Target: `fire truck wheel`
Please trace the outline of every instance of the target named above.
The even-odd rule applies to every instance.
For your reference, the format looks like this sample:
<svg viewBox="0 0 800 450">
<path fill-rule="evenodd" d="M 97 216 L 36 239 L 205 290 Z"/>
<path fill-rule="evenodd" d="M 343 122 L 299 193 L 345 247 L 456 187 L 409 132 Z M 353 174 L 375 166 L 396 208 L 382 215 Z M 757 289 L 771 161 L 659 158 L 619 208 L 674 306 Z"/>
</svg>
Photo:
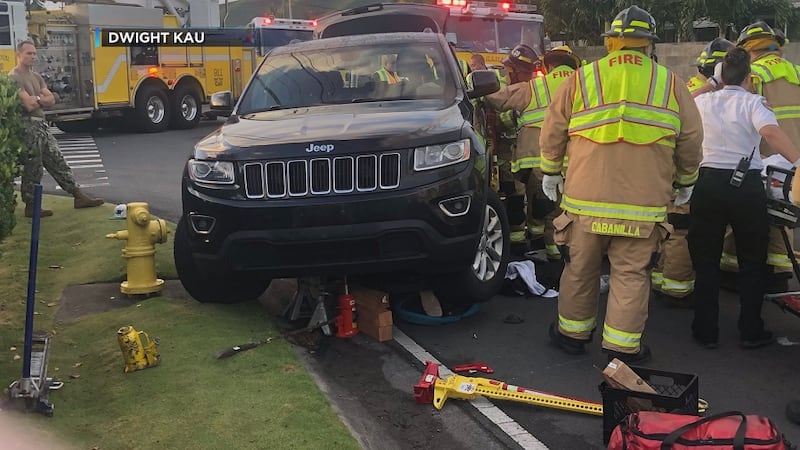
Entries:
<svg viewBox="0 0 800 450">
<path fill-rule="evenodd" d="M 480 241 L 472 263 L 462 271 L 441 276 L 436 284 L 435 293 L 442 302 L 466 306 L 490 300 L 500 289 L 504 280 L 510 252 L 510 238 L 509 223 L 504 209 L 497 193 L 490 189 L 487 194 L 487 202 L 485 206 L 485 213 Z"/>
<path fill-rule="evenodd" d="M 174 261 L 179 278 L 184 288 L 193 298 L 202 303 L 219 303 L 232 304 L 257 299 L 269 286 L 271 280 L 257 273 L 242 273 L 222 271 L 209 273 L 200 270 L 195 263 L 190 246 L 186 218 L 181 218 L 176 229 L 174 247 Z"/>
<path fill-rule="evenodd" d="M 190 85 L 181 85 L 172 94 L 171 98 L 172 104 L 172 117 L 170 123 L 171 127 L 178 129 L 190 129 L 195 127 L 201 119 L 202 113 L 202 103 L 196 91 Z"/>
<path fill-rule="evenodd" d="M 96 131 L 99 125 L 98 121 L 95 119 L 85 119 L 83 120 L 76 120 L 55 122 L 55 126 L 60 130 L 66 133 L 90 133 Z"/>
<path fill-rule="evenodd" d="M 153 85 L 148 86 L 142 86 L 136 96 L 134 114 L 139 130 L 143 132 L 160 132 L 168 127 L 170 119 L 170 108 L 168 96 L 164 89 Z"/>
</svg>

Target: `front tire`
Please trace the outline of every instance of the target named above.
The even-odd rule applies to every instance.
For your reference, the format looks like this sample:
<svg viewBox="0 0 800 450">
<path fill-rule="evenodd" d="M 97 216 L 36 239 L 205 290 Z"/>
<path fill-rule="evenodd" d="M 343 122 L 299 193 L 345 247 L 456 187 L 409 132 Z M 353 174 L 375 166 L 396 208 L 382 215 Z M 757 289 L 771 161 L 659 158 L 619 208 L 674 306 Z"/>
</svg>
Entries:
<svg viewBox="0 0 800 450">
<path fill-rule="evenodd" d="M 136 96 L 134 114 L 138 130 L 142 132 L 150 133 L 159 132 L 165 130 L 169 124 L 170 120 L 170 108 L 169 99 L 164 89 L 153 85 L 148 85 L 141 88 Z"/>
<path fill-rule="evenodd" d="M 436 294 L 439 299 L 447 303 L 468 307 L 475 303 L 488 301 L 501 289 L 509 259 L 510 235 L 508 219 L 499 197 L 493 190 L 488 190 L 483 221 L 481 235 L 472 263 L 467 267 L 456 273 L 443 275 L 441 280 L 437 282 Z"/>
<path fill-rule="evenodd" d="M 184 288 L 193 298 L 202 303 L 215 303 L 232 304 L 257 299 L 268 287 L 271 280 L 256 273 L 217 271 L 210 273 L 200 270 L 193 259 L 188 232 L 187 218 L 181 217 L 176 229 L 174 247 L 174 259 L 178 275 Z"/>
</svg>

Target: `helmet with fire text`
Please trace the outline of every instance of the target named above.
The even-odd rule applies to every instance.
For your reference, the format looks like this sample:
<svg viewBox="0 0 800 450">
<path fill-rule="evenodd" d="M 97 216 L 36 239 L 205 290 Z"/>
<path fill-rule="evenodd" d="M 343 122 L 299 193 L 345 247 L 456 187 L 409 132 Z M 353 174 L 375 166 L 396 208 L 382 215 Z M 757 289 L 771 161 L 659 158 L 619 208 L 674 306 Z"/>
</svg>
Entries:
<svg viewBox="0 0 800 450">
<path fill-rule="evenodd" d="M 518 44 L 510 51 L 502 61 L 503 65 L 513 68 L 516 71 L 533 73 L 538 68 L 541 66 L 541 61 L 540 56 L 534 49 L 527 45 L 523 44 Z"/>
<path fill-rule="evenodd" d="M 619 12 L 612 22 L 609 30 L 602 34 L 602 36 L 611 37 L 639 37 L 653 40 L 657 40 L 655 19 L 646 10 L 642 9 L 635 5 L 633 5 Z"/>
</svg>

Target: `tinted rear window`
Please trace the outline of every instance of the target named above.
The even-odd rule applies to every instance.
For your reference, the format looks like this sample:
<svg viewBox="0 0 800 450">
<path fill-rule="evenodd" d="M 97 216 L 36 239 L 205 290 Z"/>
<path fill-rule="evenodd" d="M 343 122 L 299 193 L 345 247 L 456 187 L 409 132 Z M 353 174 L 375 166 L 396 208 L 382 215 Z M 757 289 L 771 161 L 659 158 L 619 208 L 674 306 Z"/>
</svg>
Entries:
<svg viewBox="0 0 800 450">
<path fill-rule="evenodd" d="M 326 38 L 334 37 L 366 34 L 400 32 L 423 32 L 427 30 L 434 32 L 440 31 L 436 22 L 433 18 L 418 15 L 406 14 L 391 14 L 371 17 L 354 17 L 354 19 L 332 24 L 326 27 L 322 32 L 321 37 Z"/>
</svg>

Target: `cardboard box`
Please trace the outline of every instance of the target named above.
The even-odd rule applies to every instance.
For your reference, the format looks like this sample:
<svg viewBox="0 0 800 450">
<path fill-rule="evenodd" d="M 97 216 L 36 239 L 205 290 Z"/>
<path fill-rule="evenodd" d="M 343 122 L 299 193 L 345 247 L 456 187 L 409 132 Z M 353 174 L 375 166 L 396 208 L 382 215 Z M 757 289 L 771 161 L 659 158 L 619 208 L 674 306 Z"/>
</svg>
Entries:
<svg viewBox="0 0 800 450">
<path fill-rule="evenodd" d="M 355 298 L 358 309 L 367 309 L 381 311 L 390 309 L 389 294 L 381 291 L 357 286 L 353 286 L 350 290 L 350 294 Z"/>
<path fill-rule="evenodd" d="M 358 326 L 360 331 L 371 337 L 372 337 L 380 342 L 384 342 L 392 339 L 392 333 L 393 325 L 389 325 L 379 326 L 376 321 L 371 320 L 365 321 L 359 317 Z"/>
<path fill-rule="evenodd" d="M 356 301 L 357 319 L 358 326 L 361 331 L 381 342 L 387 341 L 392 339 L 392 328 L 393 322 L 389 302 L 389 295 L 384 292 L 358 286 L 354 286 L 350 289 L 350 293 Z"/>
<path fill-rule="evenodd" d="M 659 393 L 648 384 L 623 362 L 615 357 L 602 372 L 608 384 L 615 388 L 652 394 L 657 394 Z M 627 401 L 628 406 L 632 411 L 651 410 L 653 407 L 652 401 L 645 399 L 629 398 Z"/>
</svg>

